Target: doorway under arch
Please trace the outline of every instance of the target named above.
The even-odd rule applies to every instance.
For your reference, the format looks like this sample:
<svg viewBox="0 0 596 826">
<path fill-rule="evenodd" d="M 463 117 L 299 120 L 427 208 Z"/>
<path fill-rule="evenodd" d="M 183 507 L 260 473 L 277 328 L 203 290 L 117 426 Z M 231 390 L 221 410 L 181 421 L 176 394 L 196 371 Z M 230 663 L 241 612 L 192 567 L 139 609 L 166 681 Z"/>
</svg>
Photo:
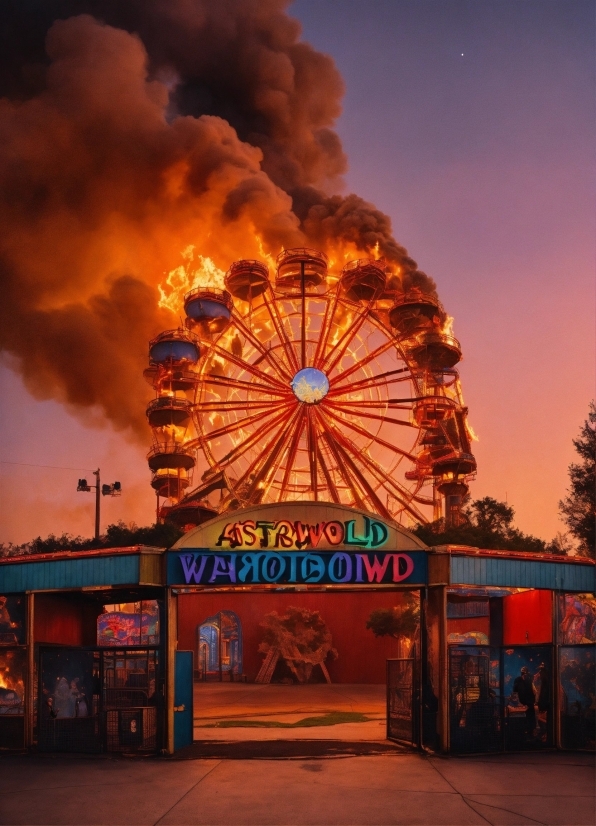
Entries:
<svg viewBox="0 0 596 826">
<path fill-rule="evenodd" d="M 242 632 L 241 621 L 233 611 L 223 610 L 212 616 L 206 618 L 197 628 L 197 659 L 199 678 L 204 681 L 212 680 L 229 681 L 239 680 L 242 673 Z"/>
</svg>

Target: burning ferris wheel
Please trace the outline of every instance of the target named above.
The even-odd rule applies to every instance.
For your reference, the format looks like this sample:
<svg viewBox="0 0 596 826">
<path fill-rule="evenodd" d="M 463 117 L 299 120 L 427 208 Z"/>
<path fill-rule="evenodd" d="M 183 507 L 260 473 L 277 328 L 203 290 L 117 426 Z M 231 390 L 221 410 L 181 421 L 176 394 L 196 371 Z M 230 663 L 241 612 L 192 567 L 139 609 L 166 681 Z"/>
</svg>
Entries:
<svg viewBox="0 0 596 826">
<path fill-rule="evenodd" d="M 150 368 L 144 372 L 157 393 L 146 412 L 155 438 L 148 459 L 157 496 L 170 501 L 160 512 L 179 524 L 195 524 L 216 513 L 262 503 L 312 500 L 348 505 L 409 524 L 440 517 L 444 498 L 446 519 L 457 522 L 461 502 L 476 467 L 456 365 L 462 357 L 459 343 L 445 328 L 445 314 L 437 299 L 414 288 L 405 293 L 392 288 L 384 261 L 368 259 L 351 260 L 338 274 L 329 271 L 326 255 L 309 249 L 289 249 L 279 254 L 274 279 L 261 261 L 243 260 L 233 263 L 225 277 L 225 290 L 198 288 L 185 294 L 186 327 L 162 333 L 150 343 Z M 198 456 L 202 456 L 199 479 L 193 480 Z"/>
</svg>

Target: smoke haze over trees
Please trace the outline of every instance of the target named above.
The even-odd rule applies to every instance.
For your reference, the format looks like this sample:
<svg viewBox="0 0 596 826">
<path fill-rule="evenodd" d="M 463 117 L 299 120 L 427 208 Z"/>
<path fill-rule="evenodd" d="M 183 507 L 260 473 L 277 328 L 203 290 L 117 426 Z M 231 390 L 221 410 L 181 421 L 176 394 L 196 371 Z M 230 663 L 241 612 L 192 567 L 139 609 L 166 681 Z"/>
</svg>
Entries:
<svg viewBox="0 0 596 826">
<path fill-rule="evenodd" d="M 404 288 L 413 283 L 432 293 L 436 287 L 393 237 L 390 218 L 354 194 L 340 195 L 346 159 L 333 126 L 341 110 L 343 82 L 331 58 L 300 41 L 300 24 L 286 14 L 286 0 L 23 0 L 0 6 L 0 214 L 3 227 L 0 254 L 4 299 L 0 307 L 0 344 L 36 399 L 57 399 L 73 412 L 105 421 L 143 442 L 148 438 L 142 401 L 148 392 L 142 376 L 149 339 L 161 330 L 178 325 L 178 316 L 159 306 L 159 287 L 167 273 L 180 265 L 182 252 L 192 245 L 223 271 L 237 258 L 274 258 L 283 246 L 310 245 L 324 250 L 341 265 L 346 257 L 373 253 L 386 257 Z"/>
</svg>

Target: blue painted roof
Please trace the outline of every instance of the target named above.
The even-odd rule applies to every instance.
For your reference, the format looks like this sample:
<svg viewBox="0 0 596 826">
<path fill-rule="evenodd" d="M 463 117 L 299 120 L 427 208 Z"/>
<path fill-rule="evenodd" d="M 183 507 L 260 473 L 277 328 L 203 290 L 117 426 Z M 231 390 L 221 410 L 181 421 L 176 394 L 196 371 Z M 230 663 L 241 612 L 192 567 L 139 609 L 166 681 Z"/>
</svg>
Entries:
<svg viewBox="0 0 596 826">
<path fill-rule="evenodd" d="M 65 590 L 88 587 L 93 587 L 147 584 L 161 584 L 155 563 L 159 564 L 160 549 L 149 549 L 138 546 L 131 548 L 47 555 L 41 557 L 13 558 L 1 561 L 0 568 L 0 592 L 9 593 L 32 591 Z"/>
<path fill-rule="evenodd" d="M 543 559 L 528 559 L 526 554 L 523 558 L 467 554 L 459 555 L 452 551 L 450 562 L 450 581 L 452 585 L 468 585 L 514 587 L 585 592 L 594 592 L 596 567 L 588 560 L 583 563 L 567 561 L 547 561 Z"/>
</svg>

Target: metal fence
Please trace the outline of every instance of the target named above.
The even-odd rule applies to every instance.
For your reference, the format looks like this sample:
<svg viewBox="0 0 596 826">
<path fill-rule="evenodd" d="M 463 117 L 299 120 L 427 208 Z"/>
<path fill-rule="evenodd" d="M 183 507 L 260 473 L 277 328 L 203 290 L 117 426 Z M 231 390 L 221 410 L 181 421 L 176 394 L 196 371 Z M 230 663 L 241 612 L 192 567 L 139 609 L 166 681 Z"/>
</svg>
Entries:
<svg viewBox="0 0 596 826">
<path fill-rule="evenodd" d="M 387 738 L 402 741 L 414 746 L 419 746 L 419 719 L 420 715 L 419 692 L 419 675 L 418 662 L 415 658 L 387 659 Z"/>
</svg>

